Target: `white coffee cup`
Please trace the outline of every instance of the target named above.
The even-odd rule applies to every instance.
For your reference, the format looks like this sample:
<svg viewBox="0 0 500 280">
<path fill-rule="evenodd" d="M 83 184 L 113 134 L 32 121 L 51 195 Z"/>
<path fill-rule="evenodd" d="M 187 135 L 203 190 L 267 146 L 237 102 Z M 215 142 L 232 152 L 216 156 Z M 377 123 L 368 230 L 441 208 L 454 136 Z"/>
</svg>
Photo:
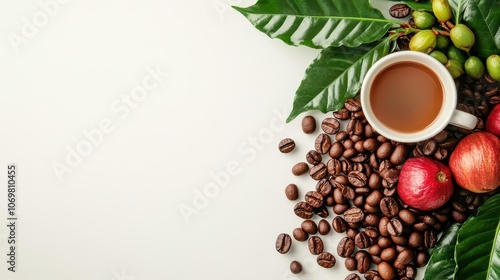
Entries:
<svg viewBox="0 0 500 280">
<path fill-rule="evenodd" d="M 389 54 L 377 61 L 369 70 L 365 76 L 362 85 L 360 97 L 360 101 L 363 108 L 365 117 L 371 126 L 380 134 L 392 140 L 405 143 L 412 143 L 422 141 L 431 138 L 439 133 L 449 124 L 470 130 L 475 128 L 478 118 L 471 114 L 456 109 L 457 99 L 457 90 L 453 79 L 444 65 L 429 55 L 423 53 L 412 51 L 400 51 Z M 378 74 L 388 67 L 403 62 L 408 62 L 419 63 L 429 68 L 434 72 L 441 83 L 443 95 L 441 108 L 434 121 L 421 130 L 407 133 L 395 130 L 382 123 L 374 114 L 370 102 L 370 94 L 373 83 Z"/>
</svg>

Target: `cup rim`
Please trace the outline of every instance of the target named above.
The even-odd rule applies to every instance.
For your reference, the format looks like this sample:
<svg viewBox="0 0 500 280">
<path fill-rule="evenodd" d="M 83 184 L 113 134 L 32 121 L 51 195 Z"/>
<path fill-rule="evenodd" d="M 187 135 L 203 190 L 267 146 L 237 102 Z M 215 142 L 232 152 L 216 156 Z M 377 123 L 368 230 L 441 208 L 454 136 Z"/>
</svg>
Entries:
<svg viewBox="0 0 500 280">
<path fill-rule="evenodd" d="M 444 129 L 449 122 L 455 109 L 457 100 L 456 93 L 456 86 L 453 79 L 443 64 L 429 55 L 424 53 L 413 51 L 399 51 L 386 55 L 374 63 L 367 72 L 363 80 L 360 95 L 360 101 L 366 118 L 368 122 L 378 133 L 387 138 L 398 142 L 409 143 L 419 142 L 430 138 L 436 135 Z M 436 75 L 441 82 L 443 93 L 443 101 L 440 112 L 434 121 L 429 126 L 422 130 L 411 133 L 406 133 L 392 130 L 385 127 L 374 115 L 371 109 L 369 99 L 369 90 L 374 79 L 380 71 L 392 65 L 406 61 L 419 63 L 433 70 Z"/>
</svg>

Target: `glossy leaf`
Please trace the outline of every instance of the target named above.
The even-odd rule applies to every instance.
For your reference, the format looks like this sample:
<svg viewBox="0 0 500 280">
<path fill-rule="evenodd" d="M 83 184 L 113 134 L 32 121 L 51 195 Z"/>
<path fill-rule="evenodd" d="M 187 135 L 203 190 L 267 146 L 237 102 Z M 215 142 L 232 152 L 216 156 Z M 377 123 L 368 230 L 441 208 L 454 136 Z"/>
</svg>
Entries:
<svg viewBox="0 0 500 280">
<path fill-rule="evenodd" d="M 455 24 L 461 23 L 460 22 L 461 20 L 465 9 L 469 3 L 468 4 L 469 0 L 449 0 L 449 3 L 455 17 Z"/>
<path fill-rule="evenodd" d="M 287 123 L 297 117 L 300 113 L 311 110 L 318 110 L 324 113 L 338 110 L 342 107 L 345 100 L 356 95 L 360 88 L 364 77 L 369 68 L 380 58 L 388 54 L 390 48 L 391 36 L 371 44 L 362 45 L 356 48 L 336 47 L 331 47 L 323 50 L 307 69 L 304 77 L 295 95 L 292 112 L 288 118 Z"/>
<path fill-rule="evenodd" d="M 469 0 L 467 7 L 465 9 L 463 16 L 463 22 L 474 32 L 476 41 L 475 42 L 474 49 L 480 58 L 485 59 L 492 54 L 500 54 L 500 1 L 496 0 L 489 1 L 481 0 Z"/>
<path fill-rule="evenodd" d="M 423 1 L 415 2 L 415 0 L 389 0 L 391 1 L 403 3 L 407 5 L 414 10 L 419 10 L 432 11 L 432 5 L 431 1 Z"/>
<path fill-rule="evenodd" d="M 458 238 L 455 250 L 455 258 L 457 266 L 455 279 L 480 280 L 500 280 L 500 193 L 489 199 L 484 205 L 480 207 L 476 216 L 468 219 L 463 225 L 458 232 Z"/>
<path fill-rule="evenodd" d="M 315 48 L 326 48 L 332 46 L 343 46 L 356 47 L 362 44 L 373 42 L 382 38 L 391 27 L 403 22 L 384 18 L 380 11 L 371 7 L 368 0 L 327 0 L 321 1 L 299 0 L 258 0 L 256 4 L 247 8 L 233 7 L 240 12 L 258 29 L 272 38 L 277 38 L 291 45 L 303 45 Z"/>
<path fill-rule="evenodd" d="M 457 233 L 461 226 L 458 222 L 449 226 L 445 231 L 436 245 L 431 254 L 431 256 L 426 268 L 424 278 L 426 280 L 432 280 L 436 279 L 445 280 L 454 280 L 454 273 L 456 265 L 454 257 L 455 246 L 457 239 Z"/>
</svg>

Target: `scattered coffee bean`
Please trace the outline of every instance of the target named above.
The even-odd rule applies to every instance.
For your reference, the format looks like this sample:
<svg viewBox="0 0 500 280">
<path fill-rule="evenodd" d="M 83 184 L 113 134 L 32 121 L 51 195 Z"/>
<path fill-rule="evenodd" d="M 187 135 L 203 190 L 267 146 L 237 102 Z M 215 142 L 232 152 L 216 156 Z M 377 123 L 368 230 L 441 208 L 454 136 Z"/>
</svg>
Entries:
<svg viewBox="0 0 500 280">
<path fill-rule="evenodd" d="M 344 280 L 361 280 L 361 279 L 357 274 L 353 273 L 352 273 L 347 276 L 346 277 Z"/>
<path fill-rule="evenodd" d="M 341 120 L 346 120 L 350 118 L 350 112 L 345 108 L 342 109 L 338 111 L 334 112 L 333 111 L 333 116 L 338 119 Z"/>
<path fill-rule="evenodd" d="M 355 237 L 355 246 L 361 249 L 369 248 L 367 247 L 371 245 L 371 243 L 370 238 L 367 236 L 365 232 L 359 232 Z"/>
<path fill-rule="evenodd" d="M 317 263 L 321 266 L 325 268 L 330 268 L 334 267 L 336 263 L 336 259 L 335 258 L 331 253 L 325 252 L 323 252 L 319 254 L 317 258 Z"/>
<path fill-rule="evenodd" d="M 362 187 L 366 185 L 367 183 L 367 178 L 365 174 L 360 171 L 350 171 L 348 175 L 348 179 L 351 184 L 356 187 Z"/>
<path fill-rule="evenodd" d="M 312 218 L 314 211 L 313 207 L 308 204 L 305 202 L 298 202 L 295 206 L 294 208 L 294 212 L 297 216 L 302 218 L 304 219 L 308 219 Z"/>
<path fill-rule="evenodd" d="M 396 257 L 398 253 L 394 247 L 389 247 L 384 249 L 383 249 L 380 255 L 381 260 L 387 262 L 392 262 Z"/>
<path fill-rule="evenodd" d="M 351 223 L 357 223 L 363 221 L 364 217 L 364 213 L 362 209 L 355 207 L 353 207 L 344 212 L 344 218 L 346 222 Z"/>
<path fill-rule="evenodd" d="M 408 245 L 413 248 L 420 248 L 423 244 L 423 237 L 421 233 L 417 231 L 413 231 L 409 236 L 408 241 Z"/>
<path fill-rule="evenodd" d="M 303 269 L 301 263 L 297 261 L 296 262 L 295 260 L 290 263 L 290 271 L 294 274 L 299 274 L 302 270 Z"/>
<path fill-rule="evenodd" d="M 405 249 L 401 251 L 396 258 L 393 264 L 396 269 L 404 269 L 406 265 L 407 265 L 412 261 L 413 257 L 414 256 L 412 251 L 408 249 Z"/>
<path fill-rule="evenodd" d="M 301 223 L 301 227 L 304 231 L 305 232 L 312 235 L 317 233 L 317 226 L 315 222 L 311 220 L 305 220 Z"/>
<path fill-rule="evenodd" d="M 315 208 L 322 206 L 323 202 L 323 196 L 318 192 L 314 191 L 310 191 L 306 193 L 305 198 L 306 203 Z"/>
<path fill-rule="evenodd" d="M 422 267 L 426 265 L 429 260 L 430 257 L 428 252 L 426 251 L 418 251 L 415 257 L 415 261 L 414 261 L 416 266 L 418 267 Z"/>
<path fill-rule="evenodd" d="M 380 264 L 379 262 L 377 269 L 380 275 L 383 279 L 394 279 L 396 275 L 395 274 L 394 268 L 389 263 L 385 262 L 381 262 Z"/>
<path fill-rule="evenodd" d="M 376 153 L 377 158 L 382 159 L 388 159 L 391 155 L 393 153 L 393 149 L 394 149 L 391 143 L 390 142 L 386 142 L 382 144 L 381 144 L 377 150 Z"/>
<path fill-rule="evenodd" d="M 318 181 L 326 177 L 327 173 L 327 169 L 325 165 L 326 164 L 320 163 L 316 165 L 315 165 L 309 170 L 309 174 L 311 178 Z"/>
<path fill-rule="evenodd" d="M 281 140 L 279 144 L 279 148 L 280 152 L 284 153 L 288 153 L 294 150 L 296 145 L 294 141 L 295 140 L 293 140 L 289 138 L 284 138 L 286 139 Z"/>
<path fill-rule="evenodd" d="M 323 197 L 327 197 L 332 191 L 332 186 L 329 180 L 325 179 L 321 179 L 316 185 L 316 191 L 320 193 Z"/>
<path fill-rule="evenodd" d="M 347 223 L 342 217 L 338 216 L 337 216 L 333 219 L 332 224 L 332 228 L 338 233 L 342 233 L 346 231 L 348 226 L 347 227 Z"/>
<path fill-rule="evenodd" d="M 345 260 L 345 266 L 348 271 L 353 271 L 357 269 L 357 262 L 355 258 L 351 257 L 347 257 Z"/>
<path fill-rule="evenodd" d="M 392 218 L 387 225 L 387 230 L 391 236 L 400 236 L 403 232 L 403 225 L 401 221 L 397 218 Z"/>
<path fill-rule="evenodd" d="M 290 250 L 291 246 L 292 243 L 291 238 L 288 234 L 284 233 L 280 233 L 282 234 L 278 235 L 275 245 L 277 251 L 281 254 L 285 254 Z"/>
<path fill-rule="evenodd" d="M 304 162 L 300 162 L 296 164 L 292 167 L 292 173 L 297 176 L 303 175 L 304 174 L 309 170 L 309 166 Z"/>
<path fill-rule="evenodd" d="M 321 238 L 317 236 L 313 236 L 309 238 L 308 243 L 308 247 L 311 254 L 316 255 L 317 255 L 323 252 L 324 248 L 324 246 L 323 242 Z"/>
<path fill-rule="evenodd" d="M 322 155 L 318 152 L 314 150 L 310 150 L 306 155 L 306 161 L 312 165 L 316 165 L 320 163 L 321 163 L 322 159 Z"/>
<path fill-rule="evenodd" d="M 331 228 L 329 222 L 324 219 L 323 219 L 319 221 L 318 226 L 318 232 L 322 235 L 326 235 L 330 232 Z"/>
<path fill-rule="evenodd" d="M 327 134 L 334 134 L 338 132 L 340 128 L 340 123 L 337 119 L 333 118 L 327 118 L 322 121 L 321 129 Z"/>
<path fill-rule="evenodd" d="M 308 233 L 306 232 L 301 228 L 295 228 L 292 233 L 294 238 L 298 241 L 306 241 L 308 238 Z"/>
<path fill-rule="evenodd" d="M 412 225 L 415 223 L 416 219 L 415 215 L 410 211 L 407 209 L 402 209 L 399 213 L 399 218 L 407 225 Z"/>
<path fill-rule="evenodd" d="M 342 238 L 337 247 L 337 252 L 340 257 L 344 257 L 344 258 L 348 257 L 354 252 L 355 246 L 353 238 L 345 237 L 343 238 Z"/>
<path fill-rule="evenodd" d="M 324 154 L 328 153 L 331 146 L 331 140 L 330 138 L 327 134 L 323 133 L 322 133 L 316 138 L 315 143 L 315 150 L 322 154 Z"/>
<path fill-rule="evenodd" d="M 358 251 L 355 258 L 357 262 L 357 271 L 360 273 L 364 273 L 368 271 L 370 267 L 371 263 L 371 259 L 369 254 L 365 251 Z"/>
<path fill-rule="evenodd" d="M 425 248 L 429 249 L 434 248 L 435 245 L 437 240 L 435 231 L 433 230 L 426 230 L 424 233 L 424 244 Z"/>
<path fill-rule="evenodd" d="M 288 199 L 292 201 L 298 199 L 299 194 L 298 193 L 298 187 L 294 184 L 289 184 L 285 189 L 285 194 L 287 198 Z"/>
<path fill-rule="evenodd" d="M 397 18 L 403 18 L 409 15 L 411 10 L 411 9 L 408 5 L 404 4 L 396 4 L 392 6 L 391 6 L 389 10 L 389 13 L 392 17 Z"/>
<path fill-rule="evenodd" d="M 302 129 L 304 133 L 309 134 L 313 133 L 316 129 L 316 121 L 314 117 L 312 116 L 305 116 L 302 120 Z"/>
<path fill-rule="evenodd" d="M 388 217 L 393 217 L 399 214 L 399 206 L 397 202 L 394 198 L 390 197 L 385 197 L 381 200 L 380 204 L 380 208 L 383 214 Z"/>
</svg>

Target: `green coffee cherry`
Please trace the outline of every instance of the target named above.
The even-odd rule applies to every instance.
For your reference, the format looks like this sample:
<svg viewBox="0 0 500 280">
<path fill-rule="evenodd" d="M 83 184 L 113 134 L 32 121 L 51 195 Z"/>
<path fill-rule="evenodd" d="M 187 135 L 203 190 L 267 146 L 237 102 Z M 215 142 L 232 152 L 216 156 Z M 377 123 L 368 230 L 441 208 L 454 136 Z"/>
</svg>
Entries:
<svg viewBox="0 0 500 280">
<path fill-rule="evenodd" d="M 415 34 L 411 39 L 409 45 L 410 50 L 415 51 L 427 53 L 429 53 L 435 48 L 437 41 L 436 35 L 434 34 L 432 30 L 424 30 Z"/>
<path fill-rule="evenodd" d="M 479 79 L 484 75 L 485 69 L 484 65 L 480 58 L 479 58 L 475 56 L 470 56 L 465 62 L 464 66 L 465 72 L 470 78 L 475 79 Z"/>
<path fill-rule="evenodd" d="M 449 42 L 450 42 L 448 37 L 442 35 L 438 35 L 437 37 L 437 41 L 436 48 L 440 50 L 444 50 L 449 46 Z"/>
<path fill-rule="evenodd" d="M 433 50 L 429 55 L 433 57 L 437 60 L 443 64 L 446 64 L 448 61 L 448 59 L 444 53 L 438 50 Z"/>
<path fill-rule="evenodd" d="M 462 24 L 458 24 L 450 30 L 450 36 L 451 40 L 456 47 L 460 49 L 464 50 L 468 52 L 473 46 L 475 42 L 475 38 L 474 34 L 466 25 Z"/>
<path fill-rule="evenodd" d="M 415 10 L 412 14 L 414 22 L 417 28 L 422 29 L 428 29 L 435 25 L 436 21 L 435 17 L 429 13 L 425 11 Z"/>
<path fill-rule="evenodd" d="M 464 65 L 465 62 L 467 58 L 465 53 L 464 52 L 453 45 L 449 46 L 446 52 L 448 59 L 452 59 L 457 61 L 461 64 L 459 65 Z"/>
<path fill-rule="evenodd" d="M 458 78 L 459 77 L 463 74 L 463 69 L 461 65 L 458 61 L 451 59 L 449 59 L 445 66 L 453 78 L 454 79 Z"/>
<path fill-rule="evenodd" d="M 486 66 L 488 73 L 494 80 L 499 81 L 500 81 L 500 56 L 495 54 L 489 56 L 486 61 Z"/>
<path fill-rule="evenodd" d="M 432 10 L 437 19 L 441 22 L 445 22 L 449 20 L 452 16 L 452 12 L 448 0 L 432 0 Z"/>
</svg>

